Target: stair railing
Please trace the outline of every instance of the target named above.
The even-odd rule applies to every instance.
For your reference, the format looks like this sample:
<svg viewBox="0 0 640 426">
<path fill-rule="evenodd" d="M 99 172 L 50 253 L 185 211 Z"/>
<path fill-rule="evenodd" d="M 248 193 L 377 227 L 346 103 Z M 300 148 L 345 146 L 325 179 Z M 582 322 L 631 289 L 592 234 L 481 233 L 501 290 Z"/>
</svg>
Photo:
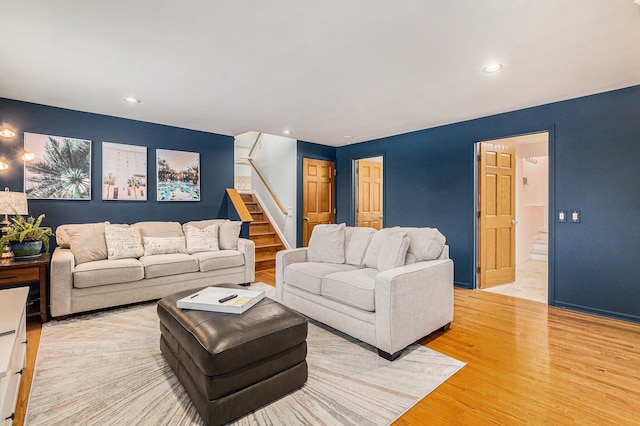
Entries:
<svg viewBox="0 0 640 426">
<path fill-rule="evenodd" d="M 259 133 L 250 151 L 247 159 L 249 163 L 257 175 L 264 185 L 270 195 L 274 201 L 280 211 L 283 215 L 287 215 L 289 213 L 284 208 L 262 174 L 261 174 L 253 160 L 252 155 L 255 150 L 260 139 L 263 133 Z"/>
<path fill-rule="evenodd" d="M 238 214 L 242 222 L 252 222 L 253 218 L 247 208 L 242 198 L 238 192 L 236 188 L 228 188 L 225 190 Z"/>
</svg>

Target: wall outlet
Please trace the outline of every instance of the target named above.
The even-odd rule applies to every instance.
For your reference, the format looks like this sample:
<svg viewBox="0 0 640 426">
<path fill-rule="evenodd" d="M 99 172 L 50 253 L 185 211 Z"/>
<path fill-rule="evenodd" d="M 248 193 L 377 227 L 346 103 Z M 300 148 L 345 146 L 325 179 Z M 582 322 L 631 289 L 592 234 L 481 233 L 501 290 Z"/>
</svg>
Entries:
<svg viewBox="0 0 640 426">
<path fill-rule="evenodd" d="M 580 221 L 580 211 L 576 210 L 575 210 L 571 212 L 571 216 L 570 219 L 571 223 L 579 223 Z"/>
</svg>

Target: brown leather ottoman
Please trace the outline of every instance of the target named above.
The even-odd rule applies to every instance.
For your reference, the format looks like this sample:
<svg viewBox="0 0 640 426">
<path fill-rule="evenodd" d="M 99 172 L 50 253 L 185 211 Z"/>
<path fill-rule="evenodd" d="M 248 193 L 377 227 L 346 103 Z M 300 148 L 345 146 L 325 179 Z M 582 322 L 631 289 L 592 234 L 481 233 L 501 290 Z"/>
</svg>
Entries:
<svg viewBox="0 0 640 426">
<path fill-rule="evenodd" d="M 176 293 L 159 300 L 157 308 L 161 330 L 160 349 L 207 425 L 221 425 L 250 412 L 302 386 L 307 380 L 306 348 L 307 320 L 296 312 L 273 300 L 266 298 L 242 314 L 232 314 L 176 308 L 176 301 L 196 291 L 189 290 Z M 223 287 L 235 288 L 234 284 Z"/>
</svg>

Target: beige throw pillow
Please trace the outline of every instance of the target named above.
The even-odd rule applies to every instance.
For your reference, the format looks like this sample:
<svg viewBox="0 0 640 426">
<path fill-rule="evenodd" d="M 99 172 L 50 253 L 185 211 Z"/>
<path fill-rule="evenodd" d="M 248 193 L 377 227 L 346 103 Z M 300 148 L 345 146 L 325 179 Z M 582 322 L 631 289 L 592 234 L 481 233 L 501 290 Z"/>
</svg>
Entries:
<svg viewBox="0 0 640 426">
<path fill-rule="evenodd" d="M 112 225 L 105 225 L 105 232 L 108 260 L 128 258 L 140 258 L 144 253 L 144 249 L 139 229 L 134 227 L 129 227 L 125 228 Z"/>
<path fill-rule="evenodd" d="M 437 228 L 428 228 L 404 227 L 399 229 L 408 231 L 410 242 L 406 257 L 406 263 L 409 264 L 427 260 L 433 260 L 438 258 L 442 252 L 446 241 L 445 236 L 439 232 Z"/>
<path fill-rule="evenodd" d="M 105 222 L 94 223 L 78 224 L 70 224 L 60 225 L 56 230 L 56 244 L 63 248 L 70 248 L 70 236 L 67 234 L 70 229 L 76 230 L 89 231 L 102 234 L 104 239 L 104 226 L 110 223 L 107 221 Z"/>
<path fill-rule="evenodd" d="M 107 259 L 107 249 L 104 228 L 105 224 L 88 224 L 85 226 L 78 225 L 72 226 L 68 226 L 65 231 L 65 240 L 72 252 L 77 265 L 92 261 Z"/>
<path fill-rule="evenodd" d="M 377 232 L 375 229 L 367 227 L 345 227 L 345 263 L 360 267 L 362 266 L 367 248 L 373 236 Z"/>
<path fill-rule="evenodd" d="M 396 228 L 391 228 L 389 232 L 385 234 L 385 239 L 379 254 L 377 261 L 377 269 L 380 271 L 384 271 L 399 267 L 404 265 L 407 251 L 410 243 L 407 231 Z"/>
<path fill-rule="evenodd" d="M 371 268 L 378 269 L 378 259 L 379 257 L 388 234 L 391 233 L 394 228 L 385 228 L 376 232 L 373 236 L 367 248 L 365 255 L 364 262 L 364 266 L 367 268 Z"/>
<path fill-rule="evenodd" d="M 164 238 L 160 237 L 143 237 L 144 249 L 144 255 L 146 256 L 164 254 L 186 253 L 185 238 L 183 237 L 168 237 Z"/>
<path fill-rule="evenodd" d="M 219 224 L 215 223 L 203 229 L 200 229 L 194 226 L 184 226 L 183 229 L 185 233 L 186 241 L 186 248 L 188 253 L 191 254 L 201 252 L 219 251 L 218 242 L 218 232 Z"/>
<path fill-rule="evenodd" d="M 238 250 L 238 241 L 241 229 L 242 223 L 241 221 L 225 221 L 220 225 L 218 233 L 218 237 L 219 247 L 222 250 Z"/>
<path fill-rule="evenodd" d="M 313 229 L 311 237 L 309 241 L 307 254 L 308 260 L 313 262 L 340 263 L 345 263 L 345 229 L 346 225 L 344 224 L 338 224 L 316 225 Z"/>
</svg>

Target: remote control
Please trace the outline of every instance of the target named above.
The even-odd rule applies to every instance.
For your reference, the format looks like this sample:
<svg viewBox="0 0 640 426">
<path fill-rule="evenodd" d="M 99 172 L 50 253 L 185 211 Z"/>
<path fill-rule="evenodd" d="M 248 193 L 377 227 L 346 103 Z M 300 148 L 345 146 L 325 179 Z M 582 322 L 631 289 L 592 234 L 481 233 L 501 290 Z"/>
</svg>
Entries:
<svg viewBox="0 0 640 426">
<path fill-rule="evenodd" d="M 233 294 L 226 297 L 219 299 L 218 303 L 223 303 L 233 299 L 239 296 L 237 294 Z"/>
</svg>

